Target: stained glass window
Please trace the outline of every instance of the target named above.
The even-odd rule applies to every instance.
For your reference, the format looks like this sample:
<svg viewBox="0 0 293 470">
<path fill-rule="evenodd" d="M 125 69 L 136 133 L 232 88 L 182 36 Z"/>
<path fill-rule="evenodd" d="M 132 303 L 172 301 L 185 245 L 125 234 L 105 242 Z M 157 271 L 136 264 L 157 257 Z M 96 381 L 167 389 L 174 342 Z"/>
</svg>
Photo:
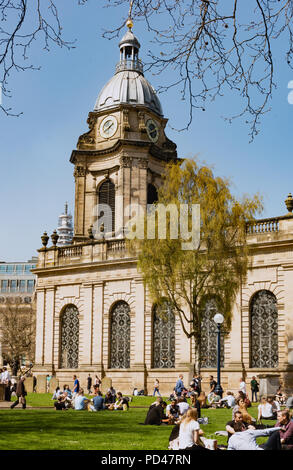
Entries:
<svg viewBox="0 0 293 470">
<path fill-rule="evenodd" d="M 175 316 L 170 305 L 166 302 L 161 306 L 154 306 L 153 325 L 153 368 L 175 368 Z"/>
<path fill-rule="evenodd" d="M 70 368 L 74 369 L 78 367 L 79 345 L 79 313 L 77 308 L 73 305 L 68 305 L 65 309 L 61 317 L 61 340 L 60 363 L 60 368 Z"/>
<path fill-rule="evenodd" d="M 216 313 L 220 311 L 215 298 L 208 298 L 203 301 L 201 308 L 202 309 L 201 316 L 202 320 L 201 323 L 201 337 L 200 358 L 201 368 L 217 368 L 217 325 L 213 319 Z M 224 338 L 222 333 L 221 338 L 221 367 L 225 366 L 224 365 Z"/>
<path fill-rule="evenodd" d="M 110 368 L 117 369 L 124 369 L 130 367 L 130 328 L 131 324 L 130 317 L 130 309 L 128 304 L 124 301 L 120 301 L 114 305 L 111 315 L 111 322 L 110 345 Z"/>
<path fill-rule="evenodd" d="M 251 301 L 250 308 L 250 328 L 251 350 L 251 368 L 274 368 L 278 367 L 278 321 L 277 300 L 272 292 L 265 290 L 261 290 L 254 295 Z"/>
</svg>

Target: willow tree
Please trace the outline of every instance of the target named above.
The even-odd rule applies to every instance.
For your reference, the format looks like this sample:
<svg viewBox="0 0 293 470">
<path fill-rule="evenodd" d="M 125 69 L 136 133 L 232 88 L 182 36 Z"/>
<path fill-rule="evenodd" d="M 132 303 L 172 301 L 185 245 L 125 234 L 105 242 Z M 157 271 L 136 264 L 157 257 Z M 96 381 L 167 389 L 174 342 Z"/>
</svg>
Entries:
<svg viewBox="0 0 293 470">
<path fill-rule="evenodd" d="M 249 265 L 249 256 L 246 241 L 246 222 L 253 219 L 256 213 L 263 208 L 258 194 L 251 198 L 245 197 L 238 201 L 231 193 L 230 182 L 226 179 L 214 176 L 212 169 L 193 160 L 186 160 L 181 164 L 171 164 L 167 167 L 158 196 L 158 201 L 144 218 L 144 237 L 134 237 L 130 242 L 130 248 L 138 251 L 138 266 L 154 303 L 162 306 L 166 301 L 179 318 L 181 326 L 186 336 L 195 340 L 195 349 L 196 367 L 199 371 L 200 363 L 201 325 L 203 317 L 202 300 L 209 298 L 218 298 L 221 312 L 224 316 L 226 329 L 230 329 L 232 307 L 242 279 L 246 276 Z M 200 206 L 200 235 L 197 242 L 189 240 L 190 246 L 186 245 L 186 236 L 182 230 L 184 223 L 181 219 L 177 239 L 174 235 L 174 225 L 177 221 L 175 207 L 179 214 L 181 207 L 187 207 L 188 230 L 192 233 L 192 226 L 195 222 L 191 209 Z M 167 227 L 165 240 L 157 227 L 162 221 L 159 208 L 169 206 L 172 210 L 166 216 Z M 156 214 L 155 233 L 150 230 L 150 222 Z"/>
</svg>

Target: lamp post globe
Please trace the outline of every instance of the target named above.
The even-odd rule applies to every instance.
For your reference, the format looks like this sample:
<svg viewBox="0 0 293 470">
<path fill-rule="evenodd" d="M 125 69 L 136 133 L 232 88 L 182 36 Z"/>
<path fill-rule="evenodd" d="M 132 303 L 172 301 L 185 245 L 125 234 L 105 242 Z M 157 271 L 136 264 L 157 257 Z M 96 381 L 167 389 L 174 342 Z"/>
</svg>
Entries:
<svg viewBox="0 0 293 470">
<path fill-rule="evenodd" d="M 221 352 L 221 348 L 220 335 L 221 325 L 224 321 L 224 317 L 221 313 L 217 313 L 214 317 L 213 319 L 214 321 L 217 325 L 217 384 L 214 391 L 216 395 L 219 395 L 222 399 L 223 391 L 223 390 L 221 386 L 220 367 L 220 363 L 221 357 L 220 359 Z"/>
</svg>

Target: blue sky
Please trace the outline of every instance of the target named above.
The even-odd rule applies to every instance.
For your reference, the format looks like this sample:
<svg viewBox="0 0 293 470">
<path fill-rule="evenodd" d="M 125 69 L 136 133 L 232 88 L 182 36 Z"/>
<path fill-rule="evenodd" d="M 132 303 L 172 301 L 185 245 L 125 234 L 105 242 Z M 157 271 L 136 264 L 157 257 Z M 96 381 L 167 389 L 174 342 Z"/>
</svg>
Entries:
<svg viewBox="0 0 293 470">
<path fill-rule="evenodd" d="M 49 53 L 35 45 L 30 53 L 30 62 L 41 66 L 41 71 L 29 71 L 12 75 L 10 82 L 13 98 L 5 100 L 4 105 L 12 106 L 15 112 L 24 111 L 19 118 L 0 115 L 1 205 L 0 261 L 20 261 L 29 259 L 41 245 L 40 237 L 45 229 L 50 235 L 57 225 L 58 217 L 67 201 L 73 214 L 74 192 L 73 166 L 69 162 L 71 151 L 75 148 L 79 135 L 89 130 L 86 123 L 88 112 L 92 110 L 99 91 L 112 75 L 119 58 L 118 39 L 110 41 L 102 38 L 102 28 L 116 26 L 125 12 L 101 8 L 101 2 L 91 0 L 87 6 L 79 6 L 71 1 L 71 7 L 63 0 L 59 6 L 64 28 L 64 37 L 69 40 L 76 39 L 76 48 L 70 51 L 53 47 Z M 272 111 L 263 118 L 261 132 L 253 143 L 249 143 L 248 127 L 241 120 L 235 120 L 231 125 L 222 119 L 223 114 L 239 110 L 239 98 L 230 93 L 206 107 L 206 112 L 196 112 L 190 130 L 178 133 L 167 126 L 167 136 L 177 143 L 179 157 L 192 157 L 197 154 L 199 158 L 214 166 L 215 173 L 232 179 L 234 193 L 238 195 L 259 193 L 263 195 L 265 207 L 263 217 L 283 215 L 287 212 L 284 203 L 287 194 L 293 190 L 292 174 L 293 164 L 291 151 L 293 106 L 288 103 L 288 82 L 293 79 L 293 73 L 283 59 L 282 44 L 280 42 L 275 67 L 275 80 L 278 86 L 271 102 Z M 178 90 L 159 95 L 165 115 L 169 120 L 170 126 L 180 128 L 185 123 L 189 113 L 185 103 L 181 101 Z M 142 44 L 140 55 L 143 60 L 148 50 L 152 48 L 151 35 L 146 32 L 143 23 L 135 23 L 134 31 Z M 145 75 L 156 89 L 165 78 L 150 74 Z"/>
</svg>

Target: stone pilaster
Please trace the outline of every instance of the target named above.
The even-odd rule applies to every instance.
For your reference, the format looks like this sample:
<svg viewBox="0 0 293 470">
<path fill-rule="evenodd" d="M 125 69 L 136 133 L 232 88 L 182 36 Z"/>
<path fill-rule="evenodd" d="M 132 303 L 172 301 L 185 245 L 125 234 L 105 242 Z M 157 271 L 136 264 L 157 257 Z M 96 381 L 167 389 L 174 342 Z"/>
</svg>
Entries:
<svg viewBox="0 0 293 470">
<path fill-rule="evenodd" d="M 43 350 L 44 346 L 44 335 L 45 313 L 45 289 L 37 289 L 36 294 L 37 298 L 36 302 L 37 306 L 36 311 L 36 340 L 35 359 L 35 363 L 42 366 L 44 362 Z"/>
<path fill-rule="evenodd" d="M 84 301 L 83 318 L 83 322 L 81 326 L 80 333 L 80 342 L 81 340 L 80 349 L 80 357 L 79 366 L 83 368 L 86 366 L 90 366 L 92 362 L 92 336 L 93 314 L 93 284 L 83 284 L 83 297 Z"/>
<path fill-rule="evenodd" d="M 225 354 L 224 358 L 225 370 L 228 372 L 238 372 L 238 374 L 228 374 L 228 389 L 235 389 L 239 388 L 239 382 L 243 367 L 242 349 L 243 345 L 242 338 L 242 314 L 241 291 L 239 291 L 236 297 L 233 308 L 232 315 L 231 328 L 230 333 L 228 338 L 225 342 Z"/>
<path fill-rule="evenodd" d="M 46 289 L 45 300 L 45 326 L 44 337 L 45 335 L 44 342 L 44 365 L 48 366 L 48 368 L 52 368 L 53 362 L 54 337 L 54 322 L 55 300 L 55 287 Z"/>
<path fill-rule="evenodd" d="M 136 299 L 135 303 L 136 307 L 135 316 L 135 359 L 134 364 L 131 365 L 131 369 L 136 372 L 135 373 L 133 384 L 133 386 L 139 389 L 145 389 L 145 372 L 146 368 L 145 363 L 145 290 L 142 278 L 135 279 L 135 295 Z"/>
<path fill-rule="evenodd" d="M 103 349 L 103 306 L 104 288 L 104 284 L 105 283 L 101 282 L 94 285 L 94 301 L 93 320 L 92 343 L 92 366 L 94 367 L 98 374 L 103 375 L 103 357 L 102 353 Z"/>
</svg>

